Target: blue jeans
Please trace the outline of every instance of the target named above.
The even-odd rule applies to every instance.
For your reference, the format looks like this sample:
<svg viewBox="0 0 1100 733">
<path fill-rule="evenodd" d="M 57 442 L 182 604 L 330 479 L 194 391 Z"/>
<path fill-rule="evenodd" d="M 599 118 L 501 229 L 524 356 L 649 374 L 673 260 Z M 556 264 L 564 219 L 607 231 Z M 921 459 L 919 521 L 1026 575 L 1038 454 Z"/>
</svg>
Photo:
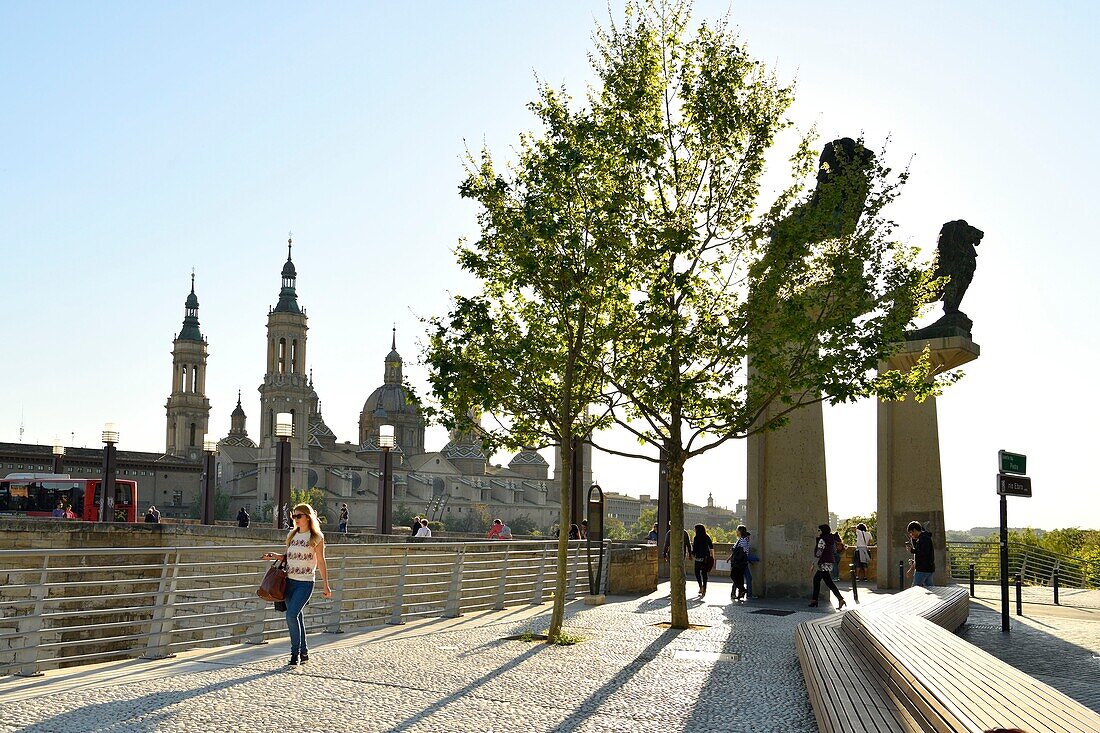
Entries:
<svg viewBox="0 0 1100 733">
<path fill-rule="evenodd" d="M 305 630 L 303 611 L 314 589 L 314 582 L 294 580 L 288 578 L 285 591 L 286 617 L 291 640 L 291 653 L 293 657 L 308 653 Z"/>
<path fill-rule="evenodd" d="M 934 587 L 933 576 L 933 572 L 928 572 L 914 571 L 912 586 Z"/>
<path fill-rule="evenodd" d="M 752 586 L 751 563 L 746 565 L 744 572 L 744 581 L 746 592 L 746 597 L 752 598 Z"/>
</svg>

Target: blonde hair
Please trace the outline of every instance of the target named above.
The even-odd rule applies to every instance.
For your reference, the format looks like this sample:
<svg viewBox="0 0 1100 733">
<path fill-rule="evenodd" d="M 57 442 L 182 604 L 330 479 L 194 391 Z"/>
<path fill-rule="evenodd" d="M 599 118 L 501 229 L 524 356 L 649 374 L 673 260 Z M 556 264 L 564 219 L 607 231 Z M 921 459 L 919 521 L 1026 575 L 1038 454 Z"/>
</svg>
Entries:
<svg viewBox="0 0 1100 733">
<path fill-rule="evenodd" d="M 307 544 L 311 547 L 315 547 L 320 543 L 324 541 L 324 535 L 320 528 L 319 520 L 315 510 L 309 503 L 302 503 L 293 507 L 291 514 L 297 512 L 306 514 L 309 518 L 309 525 L 310 537 Z M 286 539 L 286 544 L 288 548 L 294 536 L 298 531 L 296 525 L 292 525 Z"/>
</svg>

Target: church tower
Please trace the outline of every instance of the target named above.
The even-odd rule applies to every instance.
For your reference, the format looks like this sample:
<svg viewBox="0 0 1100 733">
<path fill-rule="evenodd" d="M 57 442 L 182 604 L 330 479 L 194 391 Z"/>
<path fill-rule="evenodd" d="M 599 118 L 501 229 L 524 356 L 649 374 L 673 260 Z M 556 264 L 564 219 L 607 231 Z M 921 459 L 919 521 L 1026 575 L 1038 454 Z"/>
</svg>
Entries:
<svg viewBox="0 0 1100 733">
<path fill-rule="evenodd" d="M 167 419 L 166 442 L 166 454 L 196 460 L 202 456 L 203 441 L 208 431 L 210 404 L 205 394 L 205 384 L 208 350 L 207 343 L 200 331 L 198 316 L 199 303 L 194 290 L 194 273 L 192 273 L 191 291 L 185 302 L 185 315 L 182 328 L 173 343 L 173 365 L 172 388 L 166 406 Z"/>
<path fill-rule="evenodd" d="M 267 366 L 263 383 L 259 388 L 261 399 L 261 413 L 260 446 L 267 449 L 274 445 L 275 415 L 285 412 L 293 415 L 294 434 L 290 441 L 294 448 L 304 450 L 307 446 L 311 389 L 306 368 L 307 315 L 298 305 L 296 291 L 296 269 L 291 258 L 292 240 L 288 238 L 288 257 L 281 271 L 281 289 L 277 305 L 269 311 L 267 330 Z"/>
</svg>

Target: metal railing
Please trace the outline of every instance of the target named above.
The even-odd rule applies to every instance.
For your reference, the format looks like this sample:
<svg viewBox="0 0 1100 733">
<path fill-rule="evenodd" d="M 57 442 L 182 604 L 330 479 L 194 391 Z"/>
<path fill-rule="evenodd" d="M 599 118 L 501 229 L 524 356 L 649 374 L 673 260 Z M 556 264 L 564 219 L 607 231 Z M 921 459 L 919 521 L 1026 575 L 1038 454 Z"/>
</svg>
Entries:
<svg viewBox="0 0 1100 733">
<path fill-rule="evenodd" d="M 1100 589 L 1100 564 L 1085 559 L 1057 553 L 1032 545 L 1016 542 L 1008 542 L 1009 574 L 1014 579 L 1018 574 L 1025 585 L 1054 586 L 1056 577 L 1061 586 L 1084 589 Z M 996 540 L 973 542 L 947 542 L 947 551 L 952 579 L 968 580 L 970 576 L 970 566 L 974 565 L 974 577 L 976 582 L 997 582 L 1000 574 L 999 545 Z"/>
<path fill-rule="evenodd" d="M 163 658 L 183 649 L 239 643 L 257 644 L 287 633 L 284 615 L 254 594 L 270 563 L 258 559 L 265 550 L 280 550 L 278 545 L 0 550 L 0 674 L 34 675 L 47 668 L 136 656 Z M 304 614 L 308 630 L 333 632 L 424 617 L 456 617 L 466 612 L 540 603 L 551 596 L 555 586 L 556 542 L 479 542 L 361 545 L 327 545 L 326 552 L 332 598 L 324 600 L 318 586 Z M 569 548 L 567 599 L 588 593 L 585 543 L 575 540 Z"/>
</svg>

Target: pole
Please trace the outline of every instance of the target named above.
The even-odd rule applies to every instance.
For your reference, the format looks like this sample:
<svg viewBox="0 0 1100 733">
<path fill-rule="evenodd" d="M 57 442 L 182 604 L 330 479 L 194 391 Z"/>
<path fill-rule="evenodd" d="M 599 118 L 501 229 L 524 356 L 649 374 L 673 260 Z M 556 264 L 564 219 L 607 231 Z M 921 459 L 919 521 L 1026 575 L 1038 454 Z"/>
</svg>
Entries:
<svg viewBox="0 0 1100 733">
<path fill-rule="evenodd" d="M 204 525 L 215 525 L 215 518 L 214 480 L 216 468 L 215 464 L 216 458 L 215 453 L 206 451 L 204 461 L 203 488 L 200 506 L 200 522 Z"/>
<path fill-rule="evenodd" d="M 659 464 L 657 521 L 658 529 L 658 551 L 660 554 L 666 535 L 670 530 L 669 526 L 670 518 L 670 496 L 668 478 L 668 463 L 662 450 Z M 669 563 L 662 558 L 659 562 L 659 579 L 666 579 L 670 577 L 669 570 Z"/>
<path fill-rule="evenodd" d="M 900 560 L 899 559 L 898 566 L 899 590 L 905 590 L 905 582 L 904 561 Z"/>
<path fill-rule="evenodd" d="M 115 454 L 115 443 L 105 443 L 103 470 L 101 485 L 100 499 L 98 509 L 98 521 L 114 521 L 113 514 L 108 517 L 107 506 L 108 491 L 114 492 L 116 475 Z"/>
<path fill-rule="evenodd" d="M 1059 600 L 1059 574 L 1056 568 L 1053 573 L 1053 600 L 1055 605 L 1060 605 Z"/>
<path fill-rule="evenodd" d="M 387 535 L 392 533 L 392 496 L 391 459 L 389 447 L 383 447 L 383 452 L 381 458 L 381 470 L 376 517 L 376 531 L 380 534 Z"/>
<path fill-rule="evenodd" d="M 1009 598 L 1008 539 L 1007 496 L 1001 494 L 1000 499 L 1000 573 L 1002 632 L 1010 632 Z"/>
<path fill-rule="evenodd" d="M 858 589 L 856 567 L 855 563 L 851 563 L 850 566 L 852 584 L 853 602 L 857 604 L 859 603 L 858 596 Z"/>
<path fill-rule="evenodd" d="M 580 528 L 584 515 L 584 506 L 585 500 L 583 482 L 584 461 L 583 450 L 583 442 L 573 437 L 572 444 L 570 511 L 570 522 Z"/>
<path fill-rule="evenodd" d="M 970 595 L 972 598 L 976 596 L 975 589 L 975 567 L 972 562 L 969 566 L 969 577 Z"/>
<path fill-rule="evenodd" d="M 1015 579 L 1016 603 L 1016 615 L 1018 616 L 1022 615 L 1022 576 L 1018 573 Z"/>
<path fill-rule="evenodd" d="M 276 478 L 277 482 L 276 503 L 273 513 L 273 526 L 278 529 L 285 529 L 282 523 L 284 506 L 290 502 L 290 446 L 288 437 L 282 435 L 276 445 Z"/>
</svg>

